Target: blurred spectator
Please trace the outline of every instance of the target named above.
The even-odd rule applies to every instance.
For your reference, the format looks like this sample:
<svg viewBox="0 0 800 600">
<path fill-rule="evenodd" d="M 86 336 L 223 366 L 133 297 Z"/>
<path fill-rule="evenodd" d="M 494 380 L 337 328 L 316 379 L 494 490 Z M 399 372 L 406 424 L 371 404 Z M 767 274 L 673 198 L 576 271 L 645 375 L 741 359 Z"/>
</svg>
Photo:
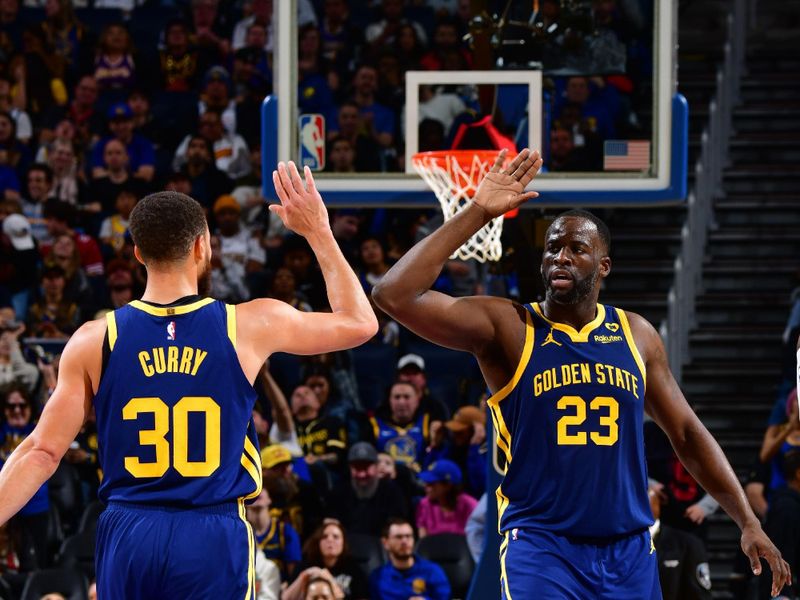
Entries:
<svg viewBox="0 0 800 600">
<path fill-rule="evenodd" d="M 289 521 L 300 534 L 302 539 L 307 539 L 319 524 L 324 513 L 322 498 L 317 487 L 310 481 L 299 476 L 294 469 L 295 461 L 286 446 L 279 444 L 274 444 L 265 447 L 261 452 L 262 465 L 265 485 L 273 502 L 273 508 L 279 510 L 281 518 Z"/>
<path fill-rule="evenodd" d="M 27 219 L 21 214 L 9 214 L 4 217 L 2 228 L 3 235 L 0 239 L 0 280 L 6 301 L 12 305 L 18 319 L 24 321 L 27 316 L 27 311 L 32 294 L 38 283 L 37 276 L 37 268 L 39 261 L 39 252 L 35 241 L 31 233 L 31 226 Z"/>
<path fill-rule="evenodd" d="M 377 464 L 378 476 L 381 479 L 387 479 L 395 483 L 402 492 L 406 506 L 412 506 L 415 500 L 424 494 L 424 490 L 415 473 L 405 465 L 397 462 L 387 453 L 382 452 L 378 454 Z"/>
<path fill-rule="evenodd" d="M 24 144 L 28 144 L 33 136 L 33 127 L 29 115 L 23 110 L 13 105 L 12 100 L 12 86 L 11 82 L 6 75 L 0 75 L 0 112 L 8 113 L 14 121 L 17 140 Z"/>
<path fill-rule="evenodd" d="M 321 569 L 317 567 L 310 567 L 302 572 L 294 583 L 285 590 L 281 600 L 340 600 L 345 598 L 344 593 L 327 569 Z"/>
<path fill-rule="evenodd" d="M 451 70 L 470 70 L 472 66 L 472 57 L 468 50 L 461 45 L 460 38 L 456 21 L 451 19 L 442 19 L 436 24 L 431 48 L 429 52 L 423 56 L 420 62 L 423 69 L 432 71 Z"/>
<path fill-rule="evenodd" d="M 280 573 L 276 565 L 265 557 L 263 553 L 258 552 L 256 555 L 255 565 L 256 593 L 255 600 L 282 600 L 281 595 L 281 586 Z"/>
<path fill-rule="evenodd" d="M 76 304 L 68 301 L 64 298 L 65 277 L 63 268 L 57 265 L 45 267 L 42 274 L 42 297 L 33 303 L 30 308 L 28 318 L 28 326 L 29 334 L 35 337 L 55 339 L 67 339 L 77 328 L 80 323 L 80 314 Z"/>
<path fill-rule="evenodd" d="M 485 412 L 476 406 L 463 406 L 456 411 L 451 420 L 444 423 L 425 458 L 424 465 L 426 467 L 445 458 L 457 464 L 460 470 L 465 490 L 475 498 L 479 498 L 484 493 L 486 482 L 486 448 Z"/>
<path fill-rule="evenodd" d="M 128 152 L 124 144 L 120 140 L 112 138 L 106 141 L 102 153 L 105 170 L 104 175 L 93 179 L 89 188 L 89 196 L 91 203 L 85 206 L 87 210 L 96 210 L 107 216 L 112 215 L 116 209 L 116 201 L 122 191 L 131 191 L 138 197 L 143 197 L 149 190 L 149 185 L 144 180 L 133 177 L 130 171 L 130 162 Z"/>
<path fill-rule="evenodd" d="M 108 273 L 106 283 L 109 295 L 108 302 L 104 305 L 108 308 L 114 310 L 122 307 L 137 297 L 134 293 L 133 284 L 133 276 L 129 268 L 123 267 L 124 263 L 119 267 L 112 266 L 112 260 L 107 267 Z"/>
<path fill-rule="evenodd" d="M 765 522 L 768 509 L 768 498 L 770 494 L 771 466 L 769 463 L 762 463 L 757 457 L 753 465 L 749 471 L 745 480 L 744 489 L 748 502 L 756 515 L 762 523 Z"/>
<path fill-rule="evenodd" d="M 402 519 L 392 519 L 384 528 L 381 541 L 390 561 L 370 573 L 369 583 L 371 600 L 407 600 L 413 598 L 425 598 L 431 600 L 449 600 L 451 596 L 450 584 L 443 570 L 437 565 L 414 554 L 414 529 L 409 521 Z"/>
<path fill-rule="evenodd" d="M 51 192 L 51 197 L 79 207 L 85 208 L 92 205 L 84 205 L 83 201 L 86 190 L 86 185 L 82 174 L 79 169 L 79 165 L 75 152 L 73 142 L 56 137 L 50 145 L 47 154 L 47 161 L 53 172 L 53 188 Z"/>
<path fill-rule="evenodd" d="M 51 194 L 53 183 L 53 173 L 51 168 L 44 164 L 34 163 L 28 171 L 26 179 L 27 183 L 25 192 L 23 196 L 22 209 L 23 213 L 30 223 L 32 236 L 40 243 L 51 239 L 48 233 L 45 220 L 45 206 Z"/>
<path fill-rule="evenodd" d="M 394 482 L 386 479 L 379 479 L 377 471 L 377 453 L 374 447 L 366 442 L 357 442 L 349 449 L 348 458 L 351 480 L 340 482 L 333 490 L 328 501 L 328 514 L 341 522 L 348 533 L 360 533 L 372 535 L 378 535 L 384 525 L 391 517 L 406 517 L 407 510 L 400 491 Z"/>
<path fill-rule="evenodd" d="M 223 195 L 230 193 L 233 187 L 233 182 L 225 173 L 217 168 L 213 161 L 214 152 L 211 144 L 205 137 L 198 135 L 191 135 L 185 149 L 184 162 L 181 172 L 187 178 L 190 185 L 190 195 L 208 210 L 212 207 L 216 199 Z"/>
<path fill-rule="evenodd" d="M 261 228 L 267 230 L 262 232 L 262 242 L 268 251 L 277 249 L 282 245 L 284 237 L 290 233 L 280 218 L 267 210 L 267 202 L 262 195 L 261 184 L 262 171 L 260 146 L 256 146 L 250 153 L 251 171 L 248 175 L 238 180 L 234 189 L 231 193 L 238 201 L 242 209 L 242 219 L 244 224 L 254 229 Z"/>
<path fill-rule="evenodd" d="M 354 62 L 359 58 L 358 54 L 363 44 L 363 34 L 361 30 L 353 25 L 351 21 L 350 8 L 348 0 L 325 0 L 323 6 L 323 14 L 319 30 L 321 38 L 322 55 L 332 67 L 340 81 L 345 74 L 352 70 Z M 338 90 L 339 85 L 330 85 L 334 91 Z"/>
<path fill-rule="evenodd" d="M 199 135 L 212 145 L 216 167 L 233 179 L 245 176 L 249 173 L 251 168 L 249 150 L 243 138 L 237 134 L 226 133 L 221 123 L 221 115 L 213 110 L 207 110 L 199 117 Z M 188 160 L 188 148 L 193 136 L 187 135 L 176 150 L 172 166 L 178 171 Z"/>
<path fill-rule="evenodd" d="M 663 498 L 661 494 L 652 488 L 648 492 L 651 508 L 655 522 L 650 528 L 650 535 L 657 553 L 660 584 L 664 600 L 711 600 L 711 578 L 706 550 L 702 542 L 694 536 L 663 523 L 660 519 Z"/>
<path fill-rule="evenodd" d="M 2 33 L 3 39 L 2 48 L 5 53 L 4 59 L 7 60 L 13 51 L 22 47 L 22 33 L 24 25 L 19 16 L 20 0 L 4 0 L 0 5 L 0 33 Z"/>
<path fill-rule="evenodd" d="M 194 33 L 193 40 L 200 52 L 202 64 L 211 64 L 219 62 L 225 59 L 230 51 L 231 47 L 229 40 L 230 32 L 221 22 L 218 7 L 218 0 L 192 0 L 191 7 L 192 24 Z"/>
<path fill-rule="evenodd" d="M 421 59 L 424 54 L 425 46 L 424 42 L 418 37 L 416 28 L 410 24 L 406 23 L 399 27 L 393 46 L 394 52 L 400 62 L 400 67 L 404 74 L 407 70 L 420 70 L 421 66 Z"/>
<path fill-rule="evenodd" d="M 0 526 L 0 575 L 14 589 L 23 589 L 29 572 L 36 569 L 36 561 L 35 550 L 32 545 L 23 543 L 24 533 L 16 521 L 12 520 Z"/>
<path fill-rule="evenodd" d="M 798 575 L 800 567 L 800 521 L 798 517 L 800 513 L 800 451 L 792 450 L 784 455 L 783 466 L 783 475 L 787 485 L 776 489 L 767 515 L 765 531 L 781 553 L 784 560 L 788 563 L 793 575 L 793 585 L 784 587 L 780 597 L 792 598 L 796 596 Z M 772 577 L 771 569 L 767 566 L 760 576 L 761 597 L 765 598 L 769 597 Z"/>
<path fill-rule="evenodd" d="M 369 592 L 368 582 L 359 565 L 350 556 L 345 532 L 341 523 L 334 519 L 327 519 L 312 533 L 303 546 L 303 562 L 300 567 L 301 571 L 314 567 L 327 570 L 333 577 L 347 600 L 367 600 Z"/>
<path fill-rule="evenodd" d="M 243 284 L 245 296 L 235 301 L 241 301 L 248 300 L 251 296 L 250 290 L 252 286 L 248 285 L 248 279 L 263 269 L 266 263 L 266 254 L 261 245 L 260 240 L 250 229 L 243 225 L 240 216 L 241 209 L 239 204 L 232 195 L 222 195 L 215 201 L 213 209 L 214 216 L 217 226 L 215 234 L 219 240 L 220 250 L 221 270 L 230 288 L 233 279 L 237 281 L 240 288 Z"/>
<path fill-rule="evenodd" d="M 20 180 L 15 170 L 3 162 L 8 155 L 0 149 L 0 201 L 5 200 L 19 201 L 20 197 Z"/>
<path fill-rule="evenodd" d="M 369 65 L 362 65 L 354 73 L 352 84 L 352 99 L 359 108 L 359 113 L 370 136 L 376 140 L 382 147 L 387 148 L 391 147 L 394 141 L 395 129 L 395 115 L 390 109 L 378 103 L 375 96 L 378 89 L 378 80 L 376 68 Z"/>
<path fill-rule="evenodd" d="M 381 240 L 374 236 L 369 236 L 361 240 L 360 249 L 360 260 L 362 267 L 359 273 L 359 280 L 367 295 L 371 293 L 372 288 L 377 285 L 389 269 L 390 265 L 386 262 L 385 251 Z"/>
<path fill-rule="evenodd" d="M 219 116 L 225 133 L 231 136 L 237 135 L 237 115 L 235 98 L 231 97 L 231 88 L 232 84 L 229 72 L 223 66 L 213 66 L 204 75 L 202 92 L 198 104 L 198 115 L 202 116 L 209 111 L 216 112 Z M 203 133 L 202 128 L 203 124 L 201 119 L 200 126 L 200 134 L 210 139 L 209 135 Z"/>
<path fill-rule="evenodd" d="M 331 226 L 332 232 L 337 242 L 345 257 L 351 265 L 357 265 L 359 261 L 359 246 L 357 237 L 359 232 L 360 222 L 359 218 L 360 214 L 358 210 L 354 209 L 339 209 L 334 211 L 331 220 Z"/>
<path fill-rule="evenodd" d="M 11 454 L 33 431 L 38 411 L 26 389 L 17 385 L 6 389 L 2 402 L 4 421 L 0 427 L 0 469 L 5 464 Z M 33 496 L 29 502 L 21 509 L 13 519 L 15 526 L 19 526 L 26 538 L 25 542 L 34 548 L 36 564 L 40 568 L 46 566 L 48 558 L 47 547 L 50 500 L 48 496 L 48 486 L 46 482 Z"/>
<path fill-rule="evenodd" d="M 328 158 L 325 170 L 334 173 L 352 173 L 356 171 L 355 164 L 355 154 L 354 149 L 350 140 L 341 136 L 337 136 L 327 142 L 328 152 Z"/>
<path fill-rule="evenodd" d="M 187 25 L 183 20 L 175 19 L 167 23 L 164 30 L 164 48 L 159 55 L 161 83 L 160 88 L 167 92 L 179 92 L 184 93 L 194 90 L 200 70 L 198 63 L 198 53 L 190 48 L 189 30 Z"/>
<path fill-rule="evenodd" d="M 290 451 L 291 455 L 304 465 L 305 463 L 302 459 L 302 449 L 300 448 L 290 406 L 283 392 L 269 370 L 269 361 L 267 361 L 259 372 L 259 378 L 263 386 L 264 394 L 269 402 L 272 422 L 268 435 L 269 442 L 273 444 L 279 444 Z M 307 469 L 301 474 L 307 478 Z"/>
<path fill-rule="evenodd" d="M 232 45 L 235 51 L 245 46 L 246 34 L 249 27 L 255 20 L 259 20 L 267 24 L 268 35 L 264 48 L 266 52 L 273 53 L 273 25 L 272 21 L 273 11 L 273 0 L 250 0 L 250 8 L 251 14 L 238 22 L 233 30 Z M 308 24 L 317 24 L 317 18 L 311 0 L 297 0 L 297 27 L 301 28 Z"/>
<path fill-rule="evenodd" d="M 763 462 L 769 462 L 771 466 L 770 490 L 775 490 L 787 484 L 784 475 L 783 461 L 787 453 L 800 449 L 800 427 L 798 413 L 797 391 L 794 387 L 786 398 L 785 407 L 786 422 L 779 426 L 770 426 L 765 434 L 760 457 Z"/>
<path fill-rule="evenodd" d="M 448 459 L 441 459 L 434 462 L 424 471 L 420 475 L 420 479 L 425 483 L 425 496 L 417 506 L 416 517 L 416 525 L 420 537 L 442 533 L 464 534 L 467 520 L 477 504 L 477 500 L 471 496 L 461 491 L 462 475 L 458 465 Z"/>
<path fill-rule="evenodd" d="M 419 472 L 430 440 L 430 414 L 420 407 L 421 393 L 413 383 L 397 381 L 390 387 L 388 401 L 380 406 L 371 420 L 373 427 L 375 445 L 379 451 L 388 453 L 395 460 Z"/>
<path fill-rule="evenodd" d="M 467 110 L 467 106 L 458 94 L 443 88 L 435 88 L 429 85 L 420 85 L 419 90 L 419 106 L 420 130 L 424 119 L 432 119 L 441 123 L 443 130 L 443 138 L 449 137 L 451 128 L 456 118 Z"/>
<path fill-rule="evenodd" d="M 20 347 L 19 338 L 25 329 L 25 324 L 17 321 L 9 321 L 4 319 L 0 326 L 0 388 L 5 389 L 14 385 L 21 386 L 28 394 L 32 394 L 39 379 L 39 373 L 37 367 L 25 360 Z"/>
<path fill-rule="evenodd" d="M 8 68 L 14 83 L 14 104 L 26 111 L 34 122 L 38 122 L 40 118 L 50 110 L 53 105 L 64 105 L 67 100 L 67 94 L 63 83 L 64 61 L 54 53 L 40 24 L 31 24 L 23 31 L 23 52 L 11 59 Z"/>
<path fill-rule="evenodd" d="M 85 29 L 75 16 L 72 0 L 48 0 L 45 4 L 45 19 L 42 26 L 48 40 L 49 44 L 64 63 L 66 73 L 74 73 L 78 69 L 81 56 L 81 44 L 84 39 Z"/>
<path fill-rule="evenodd" d="M 286 238 L 283 247 L 284 252 L 283 265 L 291 270 L 295 277 L 298 291 L 304 295 L 315 310 L 324 309 L 327 305 L 327 298 L 325 294 L 325 287 L 323 279 L 308 242 L 300 235 L 291 235 Z"/>
<path fill-rule="evenodd" d="M 148 140 L 134 131 L 133 113 L 127 102 L 118 102 L 111 107 L 108 114 L 109 126 L 112 135 L 102 139 L 95 144 L 92 151 L 91 165 L 93 178 L 103 177 L 108 174 L 108 166 L 105 162 L 103 154 L 108 140 L 115 139 L 125 145 L 129 160 L 128 167 L 133 177 L 149 182 L 153 179 L 155 168 L 155 154 L 153 144 Z"/>
<path fill-rule="evenodd" d="M 136 82 L 136 69 L 133 57 L 133 46 L 131 36 L 122 24 L 109 24 L 103 31 L 98 41 L 97 54 L 95 61 L 94 76 L 99 88 L 100 96 L 104 101 L 106 105 L 124 100 Z"/>
<path fill-rule="evenodd" d="M 60 235 L 69 235 L 74 239 L 79 252 L 81 265 L 89 278 L 103 276 L 103 260 L 97 243 L 92 236 L 79 232 L 72 228 L 75 214 L 75 210 L 71 205 L 53 200 L 46 204 L 44 213 L 49 240 L 53 241 Z M 52 245 L 52 241 L 47 241 L 40 244 L 40 251 L 44 257 L 48 255 Z"/>
<path fill-rule="evenodd" d="M 575 147 L 573 131 L 557 121 L 550 132 L 550 153 L 548 165 L 550 171 L 561 172 L 566 172 L 585 171 L 590 170 L 590 165 L 583 155 L 583 149 Z"/>
<path fill-rule="evenodd" d="M 312 466 L 318 462 L 334 470 L 343 466 L 346 446 L 346 436 L 343 422 L 335 416 L 320 414 L 321 403 L 312 389 L 304 384 L 294 390 L 291 396 L 290 402 L 299 441 L 307 463 Z"/>
<path fill-rule="evenodd" d="M 319 31 L 314 24 L 308 24 L 299 29 L 298 36 L 298 109 L 300 114 L 316 113 L 329 114 L 334 106 L 331 81 L 335 90 L 339 88 L 339 79 L 335 73 L 331 74 L 331 67 L 323 57 Z"/>
<path fill-rule="evenodd" d="M 45 266 L 57 265 L 63 269 L 65 278 L 64 299 L 77 305 L 82 316 L 87 317 L 94 314 L 95 304 L 93 289 L 86 275 L 81 267 L 80 256 L 76 242 L 72 235 L 64 233 L 54 238 L 53 244 L 45 258 Z"/>
<path fill-rule="evenodd" d="M 608 105 L 606 100 L 597 88 L 593 88 L 589 78 L 576 76 L 567 79 L 559 107 L 563 111 L 564 107 L 571 106 L 578 111 L 580 118 L 585 122 L 591 123 L 591 131 L 596 134 L 602 139 L 613 139 L 615 134 L 614 119 L 613 114 Z"/>
<path fill-rule="evenodd" d="M 257 548 L 262 551 L 266 557 L 275 563 L 281 574 L 281 580 L 286 581 L 292 576 L 301 560 L 301 553 L 300 540 L 297 533 L 289 523 L 272 518 L 270 511 L 271 500 L 266 490 L 262 490 L 258 497 L 251 504 L 246 507 L 247 519 L 253 528 Z"/>
<path fill-rule="evenodd" d="M 246 45 L 235 52 L 233 64 L 233 81 L 235 88 L 234 94 L 237 101 L 250 100 L 249 96 L 254 95 L 260 100 L 272 91 L 272 74 L 271 63 L 268 53 L 263 49 L 267 38 L 267 29 L 264 23 L 257 20 L 247 29 Z M 241 123 L 237 123 L 239 132 L 246 133 Z"/>
<path fill-rule="evenodd" d="M 348 140 L 354 153 L 353 164 L 356 171 L 361 172 L 372 172 L 381 170 L 381 148 L 366 126 L 360 114 L 360 106 L 354 102 L 346 101 L 339 107 L 336 123 L 329 125 L 329 146 L 337 138 L 342 138 Z"/>
<path fill-rule="evenodd" d="M 759 457 L 762 462 L 768 463 L 778 454 L 782 446 L 788 438 L 800 430 L 800 422 L 797 417 L 797 413 L 792 406 L 797 406 L 797 390 L 795 389 L 775 402 L 769 419 L 769 423 L 763 438 Z"/>
<path fill-rule="evenodd" d="M 465 534 L 470 553 L 475 563 L 478 564 L 483 551 L 486 529 L 487 497 L 486 492 L 481 496 L 477 504 L 470 515 L 465 526 Z"/>
<path fill-rule="evenodd" d="M 97 491 L 99 484 L 98 441 L 94 408 L 92 408 L 80 431 L 65 454 L 63 460 L 74 467 L 77 471 L 81 484 L 82 503 L 86 505 L 97 497 Z"/>
<path fill-rule="evenodd" d="M 420 405 L 424 411 L 430 413 L 431 425 L 431 435 L 435 436 L 439 427 L 449 416 L 449 411 L 442 401 L 432 395 L 428 387 L 424 359 L 416 354 L 411 353 L 403 355 L 398 361 L 396 378 L 399 382 L 411 382 L 423 394 Z"/>
<path fill-rule="evenodd" d="M 17 177 L 22 178 L 26 172 L 31 162 L 32 154 L 28 147 L 17 138 L 15 121 L 9 113 L 5 112 L 0 112 L 0 150 L 3 154 L 1 162 L 15 171 Z"/>
<path fill-rule="evenodd" d="M 295 277 L 291 270 L 287 267 L 281 266 L 274 272 L 268 294 L 272 298 L 280 300 L 303 312 L 312 312 L 312 308 L 302 295 L 296 289 L 296 282 Z"/>
<path fill-rule="evenodd" d="M 76 140 L 80 146 L 86 146 L 98 139 L 103 134 L 106 121 L 105 116 L 94 107 L 98 97 L 98 85 L 93 75 L 84 75 L 78 81 L 74 89 L 72 102 L 63 106 L 53 106 L 43 120 L 40 142 L 47 143 L 53 139 L 55 127 L 64 119 L 71 121 L 77 130 Z"/>
<path fill-rule="evenodd" d="M 391 110 L 396 115 L 400 115 L 405 105 L 405 94 L 404 75 L 399 58 L 393 49 L 385 48 L 380 53 L 377 59 L 378 87 L 376 94 L 377 101 Z"/>
<path fill-rule="evenodd" d="M 125 236 L 128 231 L 130 215 L 138 200 L 137 194 L 132 190 L 123 188 L 118 193 L 116 198 L 115 207 L 116 211 L 111 215 L 105 218 L 102 223 L 99 232 L 99 240 L 104 244 L 112 249 L 114 253 L 118 253 L 122 250 L 125 240 Z"/>
<path fill-rule="evenodd" d="M 323 413 L 337 417 L 349 426 L 360 421 L 363 415 L 355 415 L 351 412 L 359 407 L 358 399 L 353 384 L 349 379 L 347 368 L 342 365 L 333 364 L 333 367 L 323 362 L 316 362 L 307 366 L 304 372 L 304 381 L 307 386 L 312 389 L 319 400 Z M 358 428 L 348 430 L 348 441 L 351 442 L 362 438 L 357 434 Z"/>
<path fill-rule="evenodd" d="M 400 27 L 404 24 L 410 24 L 415 30 L 418 38 L 424 46 L 427 42 L 427 37 L 423 28 L 419 23 L 404 18 L 404 0 L 383 0 L 381 8 L 381 19 L 368 25 L 365 31 L 365 40 L 373 49 L 393 45 Z"/>
</svg>

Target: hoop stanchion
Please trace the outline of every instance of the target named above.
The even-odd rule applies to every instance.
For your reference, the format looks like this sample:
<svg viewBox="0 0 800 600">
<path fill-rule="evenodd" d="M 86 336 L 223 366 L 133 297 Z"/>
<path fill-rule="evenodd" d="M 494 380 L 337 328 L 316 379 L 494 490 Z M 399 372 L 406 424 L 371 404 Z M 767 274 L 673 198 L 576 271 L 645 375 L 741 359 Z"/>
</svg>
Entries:
<svg viewBox="0 0 800 600">
<path fill-rule="evenodd" d="M 471 201 L 481 180 L 488 173 L 498 154 L 497 150 L 446 150 L 417 153 L 412 158 L 412 165 L 434 192 L 441 206 L 445 221 L 449 220 L 465 208 Z M 503 215 L 488 223 L 453 254 L 452 258 L 469 259 L 473 258 L 481 262 L 499 260 L 502 254 L 501 238 L 503 223 Z"/>
</svg>

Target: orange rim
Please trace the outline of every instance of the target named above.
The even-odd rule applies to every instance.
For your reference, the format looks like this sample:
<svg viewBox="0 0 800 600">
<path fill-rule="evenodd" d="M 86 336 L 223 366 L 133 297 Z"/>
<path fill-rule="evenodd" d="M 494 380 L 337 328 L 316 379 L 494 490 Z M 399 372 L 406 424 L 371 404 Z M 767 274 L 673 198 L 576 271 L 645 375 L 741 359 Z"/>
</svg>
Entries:
<svg viewBox="0 0 800 600">
<path fill-rule="evenodd" d="M 417 153 L 412 156 L 412 160 L 414 163 L 429 160 L 438 166 L 442 166 L 445 160 L 452 157 L 463 169 L 471 166 L 475 157 L 491 166 L 500 151 L 501 150 L 441 150 L 439 151 L 429 151 Z"/>
</svg>

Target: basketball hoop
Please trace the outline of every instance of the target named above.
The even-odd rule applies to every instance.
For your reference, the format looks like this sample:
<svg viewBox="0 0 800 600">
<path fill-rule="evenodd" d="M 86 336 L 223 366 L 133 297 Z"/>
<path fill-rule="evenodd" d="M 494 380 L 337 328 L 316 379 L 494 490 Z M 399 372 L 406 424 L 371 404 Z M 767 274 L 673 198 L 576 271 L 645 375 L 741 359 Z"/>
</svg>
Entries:
<svg viewBox="0 0 800 600">
<path fill-rule="evenodd" d="M 438 198 L 446 222 L 469 205 L 476 192 L 480 182 L 489 171 L 498 154 L 498 150 L 445 150 L 416 153 L 412 158 L 412 164 Z M 488 223 L 455 252 L 451 257 L 465 260 L 473 258 L 481 262 L 499 260 L 502 254 L 501 238 L 504 216 L 499 216 Z"/>
</svg>

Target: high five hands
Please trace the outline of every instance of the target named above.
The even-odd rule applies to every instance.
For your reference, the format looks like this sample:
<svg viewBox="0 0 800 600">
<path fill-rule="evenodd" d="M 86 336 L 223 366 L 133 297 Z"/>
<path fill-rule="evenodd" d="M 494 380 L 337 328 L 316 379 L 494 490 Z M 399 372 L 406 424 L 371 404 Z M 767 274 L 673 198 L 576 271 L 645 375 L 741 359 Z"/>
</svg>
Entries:
<svg viewBox="0 0 800 600">
<path fill-rule="evenodd" d="M 474 198 L 473 203 L 483 209 L 488 221 L 517 208 L 529 199 L 539 197 L 536 191 L 524 192 L 525 188 L 535 177 L 541 168 L 543 162 L 538 151 L 531 151 L 525 148 L 512 160 L 506 168 L 502 168 L 508 151 L 504 149 L 500 152 L 490 170 L 481 182 Z"/>
</svg>

